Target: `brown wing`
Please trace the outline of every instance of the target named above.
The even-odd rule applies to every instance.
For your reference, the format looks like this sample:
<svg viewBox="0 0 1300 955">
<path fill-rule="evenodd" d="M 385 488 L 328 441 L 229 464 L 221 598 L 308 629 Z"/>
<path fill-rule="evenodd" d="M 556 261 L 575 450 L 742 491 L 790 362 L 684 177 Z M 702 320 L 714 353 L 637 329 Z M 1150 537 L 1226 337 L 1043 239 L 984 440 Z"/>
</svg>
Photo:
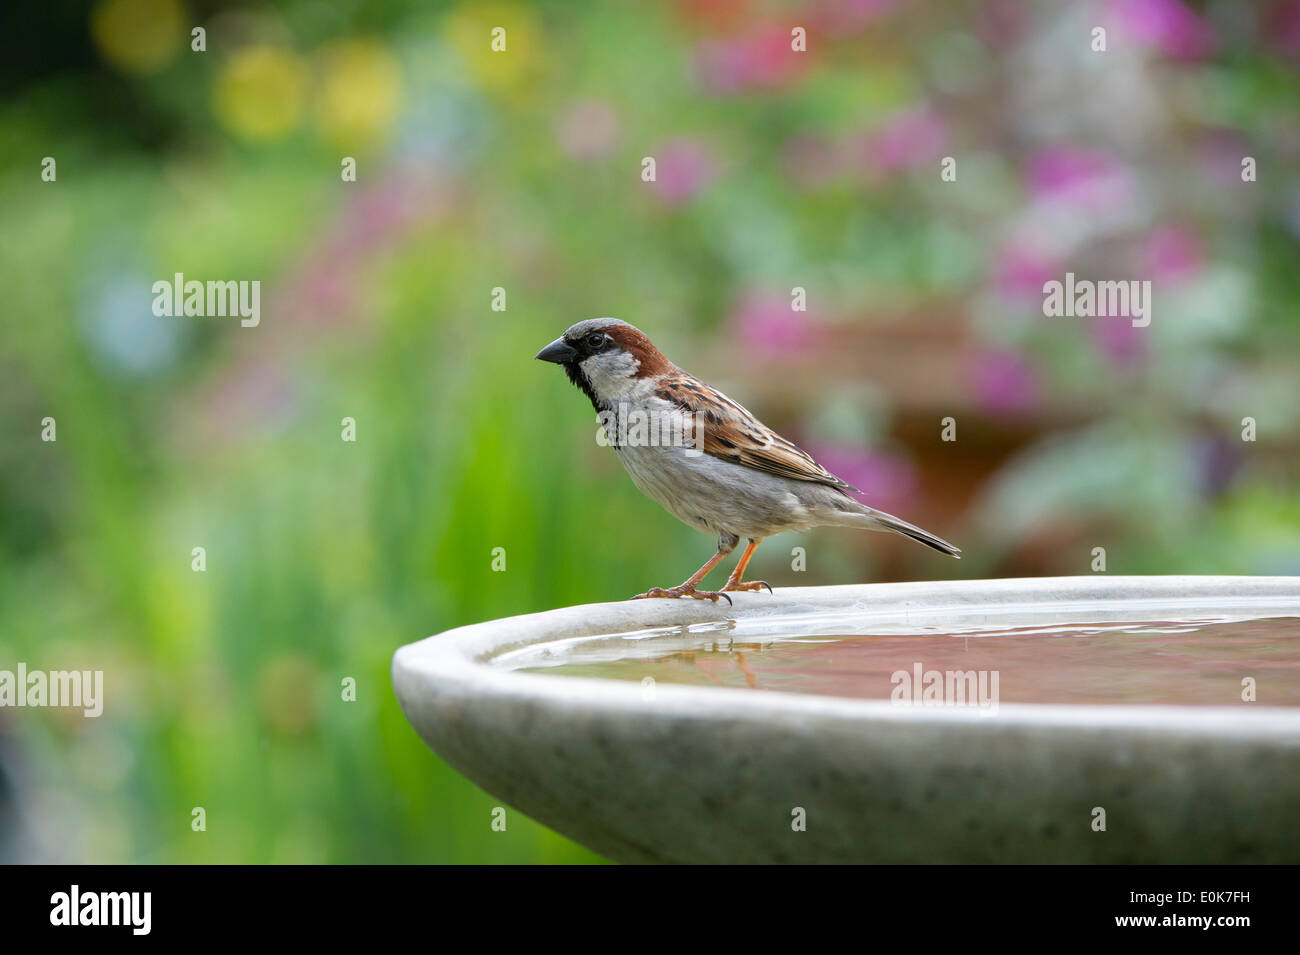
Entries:
<svg viewBox="0 0 1300 955">
<path fill-rule="evenodd" d="M 718 391 L 686 374 L 681 372 L 662 377 L 656 395 L 697 417 L 697 426 L 702 424 L 704 452 L 715 457 L 783 477 L 827 485 L 844 490 L 859 490 L 826 470 L 806 452 L 764 425 L 747 410 Z"/>
</svg>

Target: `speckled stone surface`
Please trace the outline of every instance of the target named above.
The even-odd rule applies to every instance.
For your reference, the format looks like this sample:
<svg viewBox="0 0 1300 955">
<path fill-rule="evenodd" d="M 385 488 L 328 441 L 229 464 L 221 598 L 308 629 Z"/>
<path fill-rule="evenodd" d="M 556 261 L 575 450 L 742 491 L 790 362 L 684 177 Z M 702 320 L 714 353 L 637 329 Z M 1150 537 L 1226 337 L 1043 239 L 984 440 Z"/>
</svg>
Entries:
<svg viewBox="0 0 1300 955">
<path fill-rule="evenodd" d="M 1300 862 L 1300 710 L 1245 704 L 1221 707 L 1002 704 L 994 716 L 962 707 L 912 708 L 877 702 L 709 687 L 660 685 L 649 695 L 636 683 L 513 672 L 492 659 L 539 642 L 672 626 L 774 624 L 797 633 L 835 622 L 891 619 L 963 626 L 978 622 L 1015 626 L 1042 620 L 1154 620 L 1190 614 L 1300 615 L 1300 578 L 1154 577 L 1086 577 L 777 589 L 776 595 L 737 593 L 734 609 L 695 601 L 641 601 L 576 607 L 462 627 L 399 649 L 392 662 L 395 691 L 409 721 L 439 756 L 505 803 L 613 860 L 625 862 L 822 862 L 1227 863 Z M 1106 832 L 1093 831 L 1094 807 L 1105 809 Z M 796 808 L 804 811 L 806 830 L 792 828 Z"/>
</svg>

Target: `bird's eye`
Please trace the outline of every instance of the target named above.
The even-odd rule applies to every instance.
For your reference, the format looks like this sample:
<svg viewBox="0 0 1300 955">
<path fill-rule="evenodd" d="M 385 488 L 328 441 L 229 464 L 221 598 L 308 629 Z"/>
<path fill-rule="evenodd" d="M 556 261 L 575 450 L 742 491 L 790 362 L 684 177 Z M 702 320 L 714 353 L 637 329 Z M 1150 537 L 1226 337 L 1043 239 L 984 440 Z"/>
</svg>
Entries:
<svg viewBox="0 0 1300 955">
<path fill-rule="evenodd" d="M 603 346 L 607 337 L 603 333 L 595 332 L 587 336 L 587 344 L 592 350 L 597 349 Z"/>
</svg>

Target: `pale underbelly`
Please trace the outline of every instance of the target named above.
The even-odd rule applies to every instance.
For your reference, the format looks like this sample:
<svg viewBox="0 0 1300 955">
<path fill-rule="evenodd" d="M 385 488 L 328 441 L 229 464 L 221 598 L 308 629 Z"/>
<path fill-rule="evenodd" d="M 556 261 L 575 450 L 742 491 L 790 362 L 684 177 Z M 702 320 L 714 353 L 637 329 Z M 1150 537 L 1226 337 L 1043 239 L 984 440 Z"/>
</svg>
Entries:
<svg viewBox="0 0 1300 955">
<path fill-rule="evenodd" d="M 788 530 L 805 529 L 820 523 L 801 499 L 801 495 L 814 494 L 813 486 L 772 475 L 683 448 L 646 446 L 629 446 L 616 449 L 633 482 L 641 491 L 683 522 L 704 532 L 757 538 Z"/>
</svg>

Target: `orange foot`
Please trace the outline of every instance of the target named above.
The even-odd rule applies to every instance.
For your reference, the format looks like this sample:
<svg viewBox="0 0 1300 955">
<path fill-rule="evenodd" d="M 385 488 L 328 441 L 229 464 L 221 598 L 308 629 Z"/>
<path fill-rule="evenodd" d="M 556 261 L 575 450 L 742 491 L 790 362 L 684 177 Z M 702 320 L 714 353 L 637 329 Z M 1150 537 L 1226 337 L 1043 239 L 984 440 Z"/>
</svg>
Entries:
<svg viewBox="0 0 1300 955">
<path fill-rule="evenodd" d="M 659 588 L 652 588 L 646 592 L 635 596 L 629 599 L 666 598 L 676 598 L 686 596 L 702 600 L 706 599 L 716 603 L 719 598 L 726 599 L 730 605 L 732 599 L 725 593 L 721 592 L 699 591 L 693 587 L 687 588 L 683 584 L 669 589 Z"/>
<path fill-rule="evenodd" d="M 773 593 L 772 587 L 765 581 L 760 580 L 744 582 L 729 580 L 722 590 L 727 591 L 756 591 L 764 587 L 768 589 L 769 593 Z"/>
</svg>

